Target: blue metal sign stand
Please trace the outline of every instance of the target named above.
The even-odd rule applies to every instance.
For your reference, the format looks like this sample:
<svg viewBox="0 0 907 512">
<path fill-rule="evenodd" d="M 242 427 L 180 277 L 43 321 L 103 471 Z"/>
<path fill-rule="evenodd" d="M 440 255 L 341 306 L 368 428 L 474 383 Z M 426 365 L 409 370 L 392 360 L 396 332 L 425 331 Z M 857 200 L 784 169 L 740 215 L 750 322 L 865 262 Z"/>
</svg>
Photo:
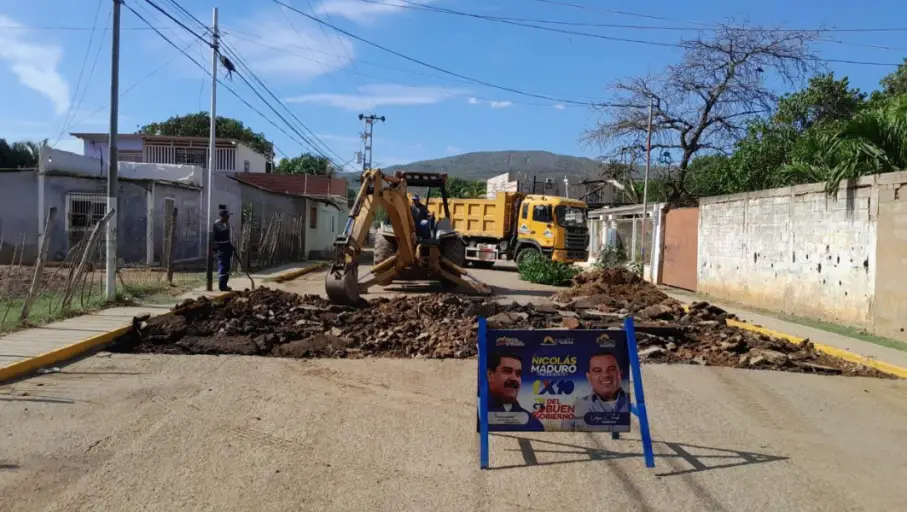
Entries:
<svg viewBox="0 0 907 512">
<path fill-rule="evenodd" d="M 634 391 L 633 395 L 634 401 L 630 403 L 630 412 L 638 418 L 643 447 L 644 460 L 647 468 L 655 468 L 654 454 L 645 402 L 640 364 L 636 339 L 635 328 L 632 317 L 626 317 L 624 324 L 626 335 L 629 363 Z M 487 469 L 489 465 L 488 378 L 486 370 L 488 357 L 487 332 L 486 318 L 480 317 L 479 321 L 478 340 L 478 371 L 479 403 L 480 465 L 481 469 Z M 619 439 L 619 432 L 612 432 L 612 439 Z M 565 332 L 560 329 L 559 333 Z"/>
</svg>

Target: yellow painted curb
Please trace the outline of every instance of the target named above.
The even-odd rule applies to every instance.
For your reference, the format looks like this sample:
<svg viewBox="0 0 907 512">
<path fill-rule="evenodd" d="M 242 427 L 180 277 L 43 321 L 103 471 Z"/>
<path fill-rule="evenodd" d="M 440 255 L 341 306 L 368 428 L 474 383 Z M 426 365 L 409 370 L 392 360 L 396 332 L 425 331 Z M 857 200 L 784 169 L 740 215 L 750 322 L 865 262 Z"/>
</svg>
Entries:
<svg viewBox="0 0 907 512">
<path fill-rule="evenodd" d="M 270 282 L 275 282 L 280 283 L 294 279 L 306 274 L 325 268 L 328 264 L 323 262 L 302 269 L 291 271 L 281 274 L 271 279 Z"/>
<path fill-rule="evenodd" d="M 0 368 L 0 382 L 4 382 L 33 372 L 40 368 L 71 359 L 92 349 L 110 342 L 128 332 L 132 328 L 131 324 L 79 341 L 70 345 L 21 361 Z"/>
<path fill-rule="evenodd" d="M 880 371 L 900 378 L 907 379 L 907 368 L 903 368 L 892 364 L 880 361 L 860 355 L 850 351 L 815 342 L 811 340 L 815 349 L 828 355 L 876 369 Z M 773 337 L 786 340 L 794 344 L 798 345 L 804 342 L 804 338 L 800 338 L 792 335 L 743 322 L 736 320 L 728 319 L 726 325 Z M 684 305 L 683 310 L 688 311 L 690 307 L 689 305 Z"/>
<path fill-rule="evenodd" d="M 882 372 L 902 378 L 907 379 L 907 369 L 860 355 L 850 351 L 815 342 L 811 340 L 816 349 L 828 355 L 876 369 Z M 784 333 L 734 320 L 728 320 L 727 325 L 785 340 L 798 345 L 803 343 L 804 339 Z"/>
</svg>

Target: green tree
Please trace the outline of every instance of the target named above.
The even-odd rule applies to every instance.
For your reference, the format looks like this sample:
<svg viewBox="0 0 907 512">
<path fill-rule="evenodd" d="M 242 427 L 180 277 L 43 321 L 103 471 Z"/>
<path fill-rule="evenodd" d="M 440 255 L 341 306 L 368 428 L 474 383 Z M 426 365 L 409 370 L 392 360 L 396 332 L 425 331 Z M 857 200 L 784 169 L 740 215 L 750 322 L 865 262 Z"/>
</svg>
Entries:
<svg viewBox="0 0 907 512">
<path fill-rule="evenodd" d="M 446 186 L 448 197 L 453 198 L 486 198 L 486 192 L 487 182 L 483 180 L 468 180 L 452 176 L 447 179 Z M 429 198 L 440 198 L 440 191 L 437 189 L 430 189 L 428 195 Z"/>
<path fill-rule="evenodd" d="M 850 119 L 867 105 L 866 94 L 857 89 L 850 88 L 847 76 L 837 81 L 832 72 L 811 77 L 806 88 L 784 96 L 779 100 L 777 109 L 772 118 L 772 124 L 776 126 L 789 127 L 801 133 L 818 124 Z"/>
<path fill-rule="evenodd" d="M 283 174 L 291 174 L 332 175 L 333 171 L 330 160 L 326 157 L 315 155 L 308 152 L 297 157 L 281 159 L 275 167 L 275 172 Z"/>
<path fill-rule="evenodd" d="M 873 93 L 872 98 L 877 105 L 901 95 L 907 94 L 907 58 L 905 58 L 903 63 L 899 65 L 896 70 L 883 78 L 880 82 L 881 90 Z"/>
<path fill-rule="evenodd" d="M 4 139 L 0 138 L 0 168 L 34 168 L 38 166 L 39 154 L 40 147 L 47 144 L 47 138 L 39 144 L 32 141 L 23 141 L 10 144 Z"/>
<path fill-rule="evenodd" d="M 165 121 L 152 123 L 142 126 L 137 133 L 151 135 L 180 136 L 208 137 L 210 133 L 210 115 L 205 111 L 196 113 L 172 117 Z M 241 122 L 235 119 L 217 116 L 216 121 L 216 127 L 217 137 L 236 139 L 245 143 L 258 152 L 266 156 L 267 160 L 273 160 L 274 154 L 273 144 L 261 133 L 256 133 Z"/>
</svg>

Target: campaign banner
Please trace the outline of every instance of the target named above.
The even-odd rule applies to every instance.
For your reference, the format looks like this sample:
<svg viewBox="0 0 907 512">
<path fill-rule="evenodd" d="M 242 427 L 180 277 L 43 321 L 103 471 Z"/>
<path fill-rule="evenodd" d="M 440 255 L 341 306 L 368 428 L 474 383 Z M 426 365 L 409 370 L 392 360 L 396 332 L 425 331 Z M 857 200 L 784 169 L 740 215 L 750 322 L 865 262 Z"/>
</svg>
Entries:
<svg viewBox="0 0 907 512">
<path fill-rule="evenodd" d="M 629 432 L 631 411 L 630 365 L 627 333 L 623 330 L 489 330 L 485 334 L 485 366 L 487 389 L 487 415 L 489 431 L 558 431 Z"/>
</svg>

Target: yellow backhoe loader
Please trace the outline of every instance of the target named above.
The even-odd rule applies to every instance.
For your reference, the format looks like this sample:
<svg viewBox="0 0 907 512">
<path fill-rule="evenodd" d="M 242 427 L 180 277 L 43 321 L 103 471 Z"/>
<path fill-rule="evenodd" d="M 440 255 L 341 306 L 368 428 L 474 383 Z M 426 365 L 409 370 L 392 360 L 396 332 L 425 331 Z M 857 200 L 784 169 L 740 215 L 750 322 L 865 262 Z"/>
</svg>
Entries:
<svg viewBox="0 0 907 512">
<path fill-rule="evenodd" d="M 360 293 L 365 293 L 371 285 L 387 286 L 395 281 L 412 281 L 439 280 L 446 291 L 460 290 L 468 293 L 487 295 L 492 293 L 491 288 L 468 275 L 465 269 L 465 243 L 452 227 L 447 203 L 446 174 L 415 172 L 398 172 L 393 176 L 383 174 L 379 169 L 364 171 L 361 176 L 361 186 L 344 229 L 334 240 L 335 260 L 326 276 L 325 289 L 330 300 L 337 304 L 354 305 L 360 301 Z M 442 205 L 447 216 L 425 229 L 417 229 L 406 187 L 435 188 L 440 189 Z M 376 237 L 374 266 L 360 283 L 358 275 L 358 260 L 380 205 L 387 214 L 390 226 L 382 226 Z"/>
</svg>

